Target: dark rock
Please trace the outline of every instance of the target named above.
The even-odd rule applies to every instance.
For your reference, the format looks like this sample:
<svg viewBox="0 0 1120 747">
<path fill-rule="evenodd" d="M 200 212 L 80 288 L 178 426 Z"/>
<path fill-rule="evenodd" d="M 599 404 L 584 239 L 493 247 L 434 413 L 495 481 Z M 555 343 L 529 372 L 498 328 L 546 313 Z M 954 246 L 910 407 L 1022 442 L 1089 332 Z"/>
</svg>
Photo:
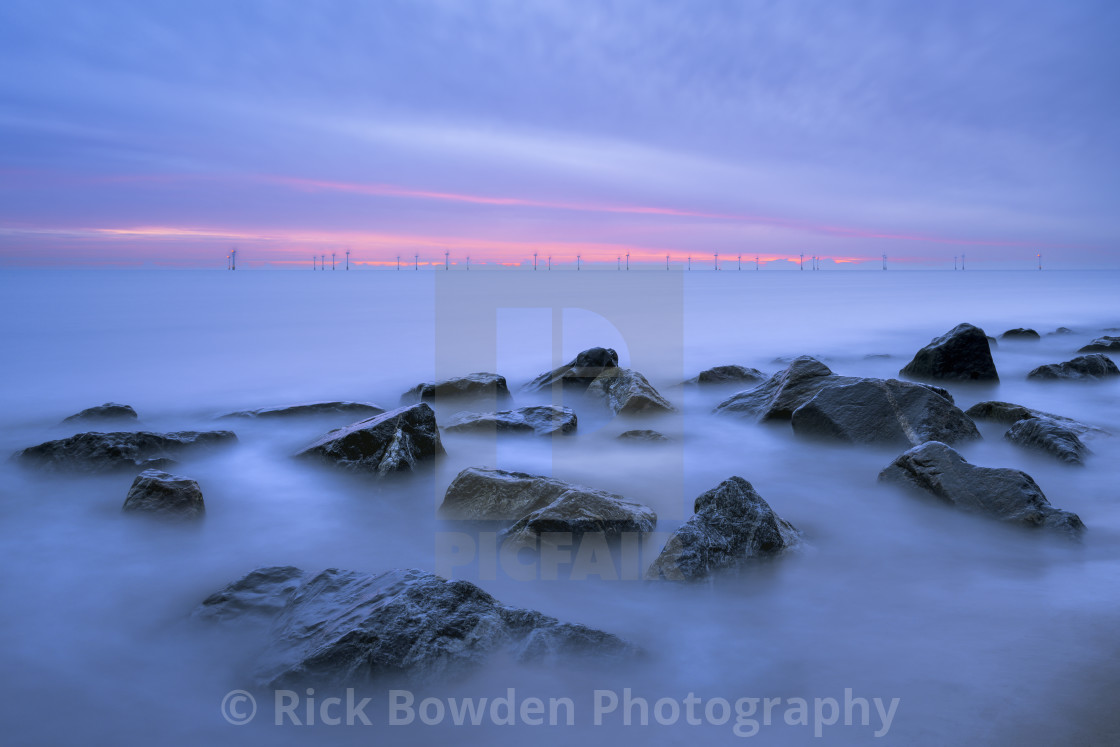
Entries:
<svg viewBox="0 0 1120 747">
<path fill-rule="evenodd" d="M 445 454 L 434 412 L 428 404 L 422 403 L 396 409 L 368 419 L 331 431 L 298 453 L 297 457 L 318 458 L 347 469 L 384 476 L 396 472 L 417 470 L 421 462 Z"/>
<path fill-rule="evenodd" d="M 444 427 L 447 432 L 472 432 L 479 431 L 492 433 L 501 432 L 518 433 L 523 432 L 544 436 L 560 433 L 566 434 L 574 431 L 577 426 L 577 418 L 575 412 L 567 407 L 542 405 L 522 407 L 512 410 L 489 413 L 464 412 L 455 414 Z"/>
<path fill-rule="evenodd" d="M 1056 420 L 1045 417 L 1033 417 L 1017 421 L 1005 434 L 1005 438 L 1019 445 L 1042 450 L 1052 454 L 1064 463 L 1078 465 L 1083 464 L 1083 456 L 1089 452 L 1075 430 Z"/>
<path fill-rule="evenodd" d="M 196 481 L 185 477 L 174 475 L 155 469 L 148 469 L 138 475 L 131 486 L 123 506 L 122 511 L 155 514 L 170 518 L 191 519 L 200 518 L 206 513 L 202 493 Z"/>
<path fill-rule="evenodd" d="M 1091 381 L 1113 376 L 1119 376 L 1120 372 L 1114 362 L 1103 354 L 1096 353 L 1077 357 L 1071 360 L 1057 364 L 1047 364 L 1034 369 L 1027 375 L 1027 379 L 1044 380 L 1076 380 Z"/>
<path fill-rule="evenodd" d="M 932 340 L 930 344 L 919 350 L 912 361 L 900 371 L 900 375 L 910 378 L 933 380 L 998 381 L 998 375 L 992 358 L 988 339 L 982 329 L 966 323 L 959 325 L 949 332 Z"/>
<path fill-rule="evenodd" d="M 991 336 L 985 336 L 989 344 L 989 348 L 998 348 L 998 342 L 996 338 Z"/>
<path fill-rule="evenodd" d="M 1048 336 L 1065 335 L 1069 335 L 1076 334 L 1075 330 L 1063 326 L 1058 328 L 1052 332 L 1048 333 L 1047 332 Z"/>
<path fill-rule="evenodd" d="M 1031 476 L 1015 469 L 978 467 L 970 464 L 952 448 L 940 442 L 928 442 L 907 451 L 879 474 L 880 481 L 899 485 L 932 496 L 966 511 L 986 514 L 1007 522 L 1032 527 L 1044 527 L 1077 534 L 1084 530 L 1084 525 L 1076 514 L 1053 508 Z"/>
<path fill-rule="evenodd" d="M 232 418 L 269 418 L 304 417 L 334 415 L 342 415 L 364 417 L 370 417 L 385 412 L 384 408 L 368 403 L 339 401 L 341 402 L 320 402 L 233 412 L 222 415 L 219 419 Z"/>
<path fill-rule="evenodd" d="M 751 559 L 776 556 L 800 544 L 799 532 L 788 522 L 778 516 L 745 479 L 735 476 L 699 496 L 694 503 L 694 515 L 671 536 L 661 553 L 647 571 L 647 579 L 698 580 L 718 569 L 731 567 Z"/>
<path fill-rule="evenodd" d="M 588 534 L 595 533 L 611 538 L 629 534 L 639 535 L 653 531 L 657 520 L 656 513 L 649 507 L 614 494 L 573 485 L 552 502 L 520 519 L 503 534 L 503 542 L 536 549 L 540 543 L 550 542 L 549 533 L 578 538 Z"/>
<path fill-rule="evenodd" d="M 1120 353 L 1120 336 L 1103 336 L 1093 340 L 1087 345 L 1079 349 L 1079 352 L 1105 352 Z"/>
<path fill-rule="evenodd" d="M 589 394 L 603 397 L 614 414 L 621 415 L 652 414 L 675 411 L 674 407 L 637 371 L 615 367 L 606 369 L 586 389 Z"/>
<path fill-rule="evenodd" d="M 557 384 L 568 387 L 585 390 L 603 371 L 618 367 L 618 355 L 613 349 L 596 347 L 581 352 L 570 362 L 538 376 L 524 387 L 524 391 L 539 391 Z"/>
<path fill-rule="evenodd" d="M 897 380 L 862 379 L 852 383 L 824 387 L 810 400 L 793 412 L 791 419 L 793 429 L 798 435 L 861 444 L 918 444 L 933 440 L 951 443 L 979 438 L 980 434 L 972 420 L 949 400 L 927 387 Z"/>
<path fill-rule="evenodd" d="M 667 443 L 673 440 L 658 431 L 645 429 L 635 429 L 626 431 L 618 435 L 616 439 L 631 442 Z"/>
<path fill-rule="evenodd" d="M 1040 335 L 1036 330 L 1025 328 L 1016 328 L 1005 331 L 1000 335 L 1000 339 L 1011 340 L 1033 341 L 1042 339 Z"/>
<path fill-rule="evenodd" d="M 62 424 L 76 423 L 103 422 L 117 420 L 135 420 L 139 417 L 131 406 L 114 403 L 106 403 L 101 405 L 85 409 L 64 419 Z"/>
<path fill-rule="evenodd" d="M 492 373 L 479 372 L 434 383 L 421 383 L 401 395 L 401 405 L 423 402 L 489 398 L 501 402 L 509 399 L 510 395 L 505 377 Z"/>
<path fill-rule="evenodd" d="M 840 383 L 851 383 L 859 379 L 837 376 L 824 364 L 812 357 L 802 356 L 794 360 L 788 368 L 771 376 L 766 382 L 753 389 L 737 393 L 717 406 L 713 412 L 753 418 L 763 421 L 773 419 L 789 419 L 793 411 L 816 395 L 823 387 Z"/>
<path fill-rule="evenodd" d="M 721 385 L 744 384 L 756 384 L 765 380 L 767 376 L 756 369 L 735 365 L 725 365 L 711 368 L 703 371 L 697 376 L 685 381 L 682 385 Z"/>
<path fill-rule="evenodd" d="M 235 434 L 229 431 L 217 431 L 199 432 L 189 431 L 160 434 L 142 431 L 138 432 L 92 432 L 77 434 L 68 438 L 46 442 L 17 452 L 14 457 L 26 465 L 72 473 L 94 473 L 164 466 L 173 463 L 172 458 L 188 450 L 225 444 L 237 440 Z"/>
<path fill-rule="evenodd" d="M 412 681 L 443 681 L 465 675 L 489 660 L 508 658 L 537 667 L 549 667 L 579 659 L 605 664 L 631 659 L 641 652 L 636 646 L 613 635 L 578 624 L 564 623 L 535 611 L 505 606 L 480 588 L 464 580 L 450 581 L 420 570 L 391 570 L 377 575 L 331 569 L 313 576 L 291 568 L 260 569 L 205 600 L 196 615 L 202 618 L 232 620 L 247 612 L 250 619 L 271 623 L 266 637 L 271 644 L 257 671 L 257 684 L 272 688 L 297 686 L 350 687 L 366 684 L 381 676 Z"/>
<path fill-rule="evenodd" d="M 1059 422 L 1065 427 L 1080 435 L 1089 433 L 1100 434 L 1108 434 L 1107 430 L 1062 416 L 1036 410 L 1012 403 L 997 401 L 986 401 L 975 404 L 964 412 L 974 420 L 984 420 L 1009 425 L 1028 418 L 1048 418 Z"/>
</svg>

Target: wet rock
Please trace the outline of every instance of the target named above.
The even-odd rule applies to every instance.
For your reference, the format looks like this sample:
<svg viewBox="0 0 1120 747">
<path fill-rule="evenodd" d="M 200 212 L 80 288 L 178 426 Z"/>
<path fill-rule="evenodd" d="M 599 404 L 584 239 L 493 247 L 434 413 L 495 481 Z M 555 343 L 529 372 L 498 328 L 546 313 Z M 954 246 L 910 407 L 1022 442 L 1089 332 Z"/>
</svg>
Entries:
<svg viewBox="0 0 1120 747">
<path fill-rule="evenodd" d="M 623 432 L 616 437 L 619 440 L 630 442 L 664 443 L 668 443 L 673 440 L 658 431 L 646 429 L 635 429 Z"/>
<path fill-rule="evenodd" d="M 203 496 L 198 484 L 195 480 L 154 469 L 148 469 L 138 475 L 131 486 L 123 506 L 123 511 L 158 515 L 167 518 L 190 519 L 202 518 L 205 512 Z"/>
<path fill-rule="evenodd" d="M 899 372 L 907 378 L 931 380 L 998 381 L 998 375 L 992 358 L 988 339 L 982 329 L 966 323 L 959 325 L 949 332 L 934 339 L 917 353 L 912 361 Z"/>
<path fill-rule="evenodd" d="M 256 673 L 256 684 L 272 688 L 299 686 L 352 687 L 383 677 L 413 681 L 440 681 L 465 675 L 488 661 L 516 660 L 539 668 L 578 661 L 608 665 L 631 659 L 641 652 L 636 646 L 612 634 L 577 624 L 563 622 L 535 611 L 506 606 L 475 585 L 463 580 L 449 581 L 421 570 L 399 569 L 376 574 L 330 569 L 313 576 L 288 567 L 258 570 L 205 600 L 196 613 L 199 618 L 232 621 L 244 616 L 269 626 L 264 638 L 270 643 Z"/>
<path fill-rule="evenodd" d="M 1032 417 L 1016 422 L 1005 434 L 1005 438 L 1012 442 L 1025 447 L 1039 449 L 1053 455 L 1066 464 L 1081 465 L 1088 450 L 1079 437 L 1078 432 L 1059 421 L 1045 417 Z"/>
<path fill-rule="evenodd" d="M 618 354 L 613 349 L 596 347 L 581 352 L 570 362 L 540 375 L 526 385 L 523 389 L 530 392 L 543 390 L 558 384 L 584 391 L 603 371 L 618 367 Z"/>
<path fill-rule="evenodd" d="M 396 409 L 330 432 L 298 453 L 297 457 L 320 459 L 346 469 L 383 476 L 393 473 L 419 469 L 421 463 L 445 454 L 434 412 L 428 404 L 421 403 Z"/>
<path fill-rule="evenodd" d="M 859 379 L 836 376 L 825 364 L 810 356 L 802 356 L 793 360 L 788 368 L 771 376 L 767 381 L 756 388 L 735 394 L 717 406 L 713 412 L 761 420 L 780 419 L 790 419 L 793 411 L 812 398 L 825 386 L 853 382 Z"/>
<path fill-rule="evenodd" d="M 675 408 L 653 387 L 643 375 L 636 371 L 616 367 L 604 370 L 588 387 L 587 393 L 602 397 L 615 415 L 655 414 L 669 412 L 675 412 Z"/>
<path fill-rule="evenodd" d="M 332 402 L 319 402 L 232 412 L 222 415 L 219 419 L 234 418 L 259 418 L 263 419 L 278 418 L 291 418 L 336 415 L 343 415 L 367 418 L 385 412 L 384 408 L 369 403 L 338 401 Z"/>
<path fill-rule="evenodd" d="M 46 442 L 17 452 L 14 457 L 24 465 L 62 472 L 87 474 L 163 466 L 174 463 L 173 458 L 185 452 L 231 443 L 238 440 L 233 432 L 223 430 L 203 432 L 188 431 L 159 434 L 151 432 L 92 432 L 77 434 L 68 438 Z"/>
<path fill-rule="evenodd" d="M 657 520 L 656 513 L 649 507 L 614 494 L 573 485 L 549 504 L 535 510 L 519 520 L 502 535 L 503 543 L 532 548 L 551 542 L 550 534 L 560 535 L 564 539 L 557 543 L 563 545 L 571 544 L 569 538 L 579 538 L 592 533 L 612 538 L 628 534 L 639 535 L 653 531 Z"/>
<path fill-rule="evenodd" d="M 696 376 L 682 383 L 685 385 L 718 385 L 757 384 L 765 380 L 767 376 L 756 369 L 737 365 L 724 365 L 707 369 Z"/>
<path fill-rule="evenodd" d="M 1095 339 L 1085 346 L 1080 348 L 1078 352 L 1105 352 L 1120 353 L 1120 336 L 1103 336 Z"/>
<path fill-rule="evenodd" d="M 918 444 L 933 440 L 949 443 L 981 438 L 972 420 L 949 400 L 930 388 L 896 380 L 861 379 L 852 383 L 824 387 L 811 399 L 792 413 L 791 421 L 794 432 L 801 436 L 861 444 Z"/>
<path fill-rule="evenodd" d="M 1034 369 L 1027 375 L 1027 379 L 1042 380 L 1069 380 L 1092 381 L 1120 375 L 1120 371 L 1114 362 L 1103 354 L 1096 353 L 1079 357 L 1057 364 L 1047 364 Z"/>
<path fill-rule="evenodd" d="M 111 402 L 83 410 L 62 420 L 62 424 L 88 423 L 127 420 L 137 420 L 137 414 L 131 406 Z"/>
<path fill-rule="evenodd" d="M 492 413 L 461 412 L 453 416 L 443 428 L 448 432 L 527 433 L 544 436 L 560 433 L 566 434 L 574 431 L 577 426 L 577 417 L 574 411 L 567 407 L 542 405 L 525 407 Z"/>
<path fill-rule="evenodd" d="M 1014 469 L 981 467 L 970 464 L 958 453 L 947 445 L 939 442 L 929 442 L 908 450 L 880 473 L 879 481 L 902 486 L 917 492 L 935 497 L 965 511 L 983 514 L 1011 523 L 1029 527 L 1043 527 L 1077 535 L 1085 528 L 1077 514 L 1055 509 L 1032 478 L 1025 473 Z"/>
<path fill-rule="evenodd" d="M 719 569 L 736 566 L 749 560 L 776 556 L 800 544 L 800 535 L 793 525 L 778 516 L 747 480 L 734 476 L 699 496 L 694 503 L 694 515 L 672 535 L 659 556 L 647 571 L 646 578 L 670 580 L 698 580 Z"/>
<path fill-rule="evenodd" d="M 1025 328 L 1016 328 L 1005 331 L 1000 335 L 1000 339 L 1010 340 L 1033 341 L 1042 339 L 1040 335 L 1036 330 Z"/>
<path fill-rule="evenodd" d="M 1089 433 L 1105 435 L 1107 430 L 1062 416 L 1025 407 L 1017 404 L 999 401 L 983 401 L 972 406 L 964 413 L 974 420 L 984 420 L 1009 425 L 1024 419 L 1035 418 L 1048 418 L 1059 422 L 1065 427 L 1080 435 Z"/>
<path fill-rule="evenodd" d="M 489 398 L 500 402 L 509 399 L 510 395 L 505 377 L 492 373 L 479 372 L 439 382 L 419 384 L 403 394 L 400 401 L 402 405 L 424 402 Z"/>
</svg>

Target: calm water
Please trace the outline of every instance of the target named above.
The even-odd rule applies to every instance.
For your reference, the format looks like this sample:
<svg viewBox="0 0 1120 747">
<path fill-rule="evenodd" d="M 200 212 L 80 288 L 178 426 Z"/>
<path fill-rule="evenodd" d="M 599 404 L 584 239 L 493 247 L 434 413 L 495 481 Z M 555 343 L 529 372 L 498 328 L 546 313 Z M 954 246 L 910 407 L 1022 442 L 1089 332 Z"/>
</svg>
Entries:
<svg viewBox="0 0 1120 747">
<path fill-rule="evenodd" d="M 592 724 L 594 690 L 624 690 L 646 698 L 809 698 L 901 698 L 887 735 L 873 739 L 880 720 L 872 708 L 871 727 L 824 727 L 826 743 L 1108 744 L 1117 741 L 1120 546 L 1120 438 L 1098 438 L 1085 468 L 1070 468 L 1003 442 L 1001 427 L 980 425 L 986 439 L 960 449 L 972 463 L 1028 470 L 1056 506 L 1079 513 L 1090 530 L 1076 546 L 927 505 L 877 485 L 875 477 L 898 450 L 800 444 L 786 425 L 767 427 L 710 416 L 710 408 L 732 391 L 692 391 L 672 386 L 711 365 L 736 363 L 776 372 L 781 357 L 816 353 L 840 374 L 893 377 L 920 345 L 965 320 L 995 335 L 1010 327 L 1074 328 L 1079 334 L 1000 346 L 993 352 L 1003 382 L 994 388 L 950 387 L 962 408 L 982 399 L 1008 400 L 1120 430 L 1120 383 L 1048 386 L 1025 382 L 1025 372 L 1042 363 L 1066 360 L 1091 337 L 1120 324 L 1117 272 L 410 272 L 51 272 L 1 273 L 0 451 L 6 452 L 73 433 L 57 423 L 80 409 L 110 400 L 134 405 L 146 430 L 233 427 L 241 442 L 229 450 L 187 458 L 177 471 L 199 480 L 208 506 L 206 520 L 193 529 L 132 520 L 119 514 L 130 477 L 65 478 L 34 474 L 0 462 L 0 672 L 0 711 L 9 743 L 371 743 L 650 743 L 740 743 L 729 724 L 624 726 L 618 713 Z M 622 669 L 534 671 L 500 661 L 463 682 L 416 690 L 416 696 L 570 697 L 577 706 L 573 727 L 390 727 L 384 690 L 368 709 L 373 727 L 276 727 L 267 703 L 250 726 L 227 725 L 218 707 L 227 691 L 244 686 L 261 641 L 187 619 L 202 598 L 257 566 L 279 564 L 377 571 L 400 566 L 439 570 L 474 580 L 503 601 L 615 632 L 648 648 L 649 659 Z M 438 522 L 434 511 L 454 474 L 472 464 L 522 469 L 618 492 L 656 508 L 664 534 L 688 518 L 695 495 L 739 474 L 806 536 L 806 551 L 708 585 L 650 585 L 630 579 L 641 567 L 617 567 L 619 578 L 519 579 L 448 553 L 458 529 Z M 444 436 L 448 455 L 432 472 L 387 488 L 290 460 L 290 453 L 343 420 L 215 424 L 222 411 L 327 399 L 364 400 L 391 407 L 406 388 L 436 376 L 497 369 L 515 386 L 592 345 L 613 346 L 682 409 L 682 414 L 639 425 L 611 419 L 592 402 L 573 402 L 581 419 L 578 435 L 561 441 Z M 812 738 L 812 727 L 784 725 L 780 711 L 750 742 L 800 744 Z M 618 444 L 613 436 L 630 427 L 656 427 L 676 439 L 672 446 L 645 448 Z M 517 394 L 519 404 L 547 400 Z"/>
</svg>

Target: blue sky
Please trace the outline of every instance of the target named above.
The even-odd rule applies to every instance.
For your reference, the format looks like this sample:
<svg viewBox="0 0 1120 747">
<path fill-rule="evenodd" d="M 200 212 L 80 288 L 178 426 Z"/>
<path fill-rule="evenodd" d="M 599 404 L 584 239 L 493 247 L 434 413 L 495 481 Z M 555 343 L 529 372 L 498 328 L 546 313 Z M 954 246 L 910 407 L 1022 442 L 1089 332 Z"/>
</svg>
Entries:
<svg viewBox="0 0 1120 747">
<path fill-rule="evenodd" d="M 1120 267 L 1120 145 L 1120 5 L 1102 2 L 189 2 L 7 2 L 0 17 L 0 265 L 115 265 L 151 261 L 176 266 L 223 266 L 230 246 L 250 265 L 307 266 L 311 254 L 350 250 L 363 262 L 392 261 L 398 252 L 442 263 L 444 249 L 460 261 L 522 262 L 533 253 L 609 261 L 621 251 L 655 262 L 717 252 L 782 260 L 802 253 L 867 267 L 882 254 L 915 266 L 951 266 L 953 256 L 966 252 L 972 266 L 1032 266 L 1039 251 L 1051 267 Z"/>
</svg>

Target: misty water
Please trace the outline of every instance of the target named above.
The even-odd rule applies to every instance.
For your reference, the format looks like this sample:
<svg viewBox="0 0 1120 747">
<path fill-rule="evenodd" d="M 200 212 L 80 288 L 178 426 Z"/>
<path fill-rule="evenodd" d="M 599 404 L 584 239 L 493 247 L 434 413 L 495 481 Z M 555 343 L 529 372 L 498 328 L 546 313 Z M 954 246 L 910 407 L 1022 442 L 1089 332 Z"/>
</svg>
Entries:
<svg viewBox="0 0 1120 747">
<path fill-rule="evenodd" d="M 11 271 L 0 274 L 2 372 L 0 450 L 4 453 L 77 432 L 59 421 L 84 408 L 112 400 L 135 406 L 144 431 L 232 428 L 240 440 L 231 448 L 185 456 L 174 470 L 200 482 L 208 513 L 197 527 L 143 520 L 120 513 L 132 476 L 59 477 L 0 462 L 0 672 L 0 706 L 6 743 L 514 743 L 739 743 L 733 724 L 623 725 L 619 712 L 592 724 L 593 691 L 623 689 L 647 699 L 774 697 L 900 699 L 888 732 L 876 740 L 879 724 L 825 727 L 826 743 L 1107 744 L 1118 738 L 1120 535 L 1120 437 L 1094 438 L 1084 468 L 1006 443 L 999 425 L 980 423 L 983 440 L 958 447 L 972 464 L 1027 470 L 1056 507 L 1078 513 L 1089 529 L 1080 544 L 998 524 L 880 486 L 875 477 L 901 450 L 802 443 L 786 424 L 763 425 L 710 414 L 734 389 L 685 389 L 674 385 L 710 366 L 735 363 L 775 373 L 789 356 L 817 354 L 838 374 L 891 378 L 930 339 L 967 320 L 993 334 L 1030 326 L 1045 335 L 1039 342 L 1002 342 L 992 351 L 1002 380 L 995 386 L 948 385 L 962 409 L 985 398 L 1006 400 L 1120 431 L 1120 383 L 1028 383 L 1024 375 L 1038 364 L 1068 360 L 1091 338 L 1120 323 L 1118 272 L 692 271 L 363 271 Z M 219 709 L 227 691 L 247 687 L 264 642 L 258 635 L 189 618 L 203 598 L 255 568 L 272 565 L 378 571 L 412 567 L 472 579 L 503 602 L 616 633 L 643 646 L 648 655 L 629 666 L 532 668 L 499 659 L 463 680 L 416 686 L 416 697 L 568 697 L 575 703 L 575 726 L 389 726 L 386 686 L 373 691 L 370 726 L 275 727 L 267 702 L 249 726 L 229 725 Z M 426 472 L 385 484 L 291 459 L 291 453 L 352 417 L 260 421 L 214 420 L 226 411 L 326 400 L 358 400 L 395 408 L 401 393 L 420 381 L 477 371 L 503 373 L 514 388 L 596 344 L 618 349 L 623 364 L 643 372 L 681 411 L 655 420 L 613 418 L 594 400 L 567 400 L 581 419 L 576 434 L 563 438 L 443 436 L 448 454 Z M 621 494 L 655 508 L 659 530 L 638 563 L 572 579 L 570 566 L 526 580 L 451 553 L 446 543 L 464 533 L 437 518 L 436 509 L 452 477 L 467 466 L 491 466 L 549 475 Z M 801 551 L 699 584 L 646 583 L 635 578 L 690 512 L 694 497 L 739 474 L 805 536 Z M 813 738 L 812 727 L 784 725 L 779 716 L 749 741 L 797 745 Z M 614 436 L 634 427 L 659 429 L 674 440 L 668 445 L 622 444 Z M 459 409 L 476 409 L 436 403 L 441 423 Z M 552 401 L 514 391 L 516 404 Z M 1061 325 L 1077 334 L 1046 336 Z"/>
</svg>

